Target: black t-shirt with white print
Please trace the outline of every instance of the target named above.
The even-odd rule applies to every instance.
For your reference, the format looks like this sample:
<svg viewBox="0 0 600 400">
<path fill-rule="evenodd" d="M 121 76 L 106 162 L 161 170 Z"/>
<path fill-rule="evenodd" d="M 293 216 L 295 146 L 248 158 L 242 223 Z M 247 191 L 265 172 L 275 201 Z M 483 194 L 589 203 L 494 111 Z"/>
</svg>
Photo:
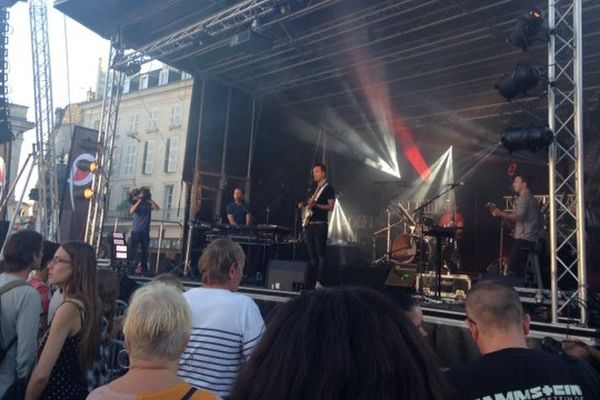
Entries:
<svg viewBox="0 0 600 400">
<path fill-rule="evenodd" d="M 600 375 L 589 365 L 583 361 L 567 356 L 561 356 L 528 349 L 514 348 L 509 348 L 484 355 L 477 360 L 468 364 L 452 368 L 446 372 L 446 376 L 459 393 L 458 399 L 465 400 L 529 399 L 534 400 L 600 400 Z"/>
</svg>

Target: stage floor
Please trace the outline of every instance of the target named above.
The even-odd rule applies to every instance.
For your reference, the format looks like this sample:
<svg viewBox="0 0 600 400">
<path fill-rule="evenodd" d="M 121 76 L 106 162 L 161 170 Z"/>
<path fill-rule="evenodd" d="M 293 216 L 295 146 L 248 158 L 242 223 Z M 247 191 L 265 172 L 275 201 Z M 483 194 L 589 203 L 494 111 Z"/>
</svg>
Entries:
<svg viewBox="0 0 600 400">
<path fill-rule="evenodd" d="M 463 303 L 459 301 L 445 300 L 436 300 L 422 297 L 421 302 L 425 322 L 430 324 L 430 331 L 439 333 L 440 328 L 445 327 L 441 336 L 447 336 L 449 332 L 454 332 L 450 335 L 460 337 L 461 342 L 465 341 L 464 337 L 469 334 L 464 323 L 466 316 Z M 551 337 L 557 340 L 569 339 L 574 340 L 579 340 L 591 345 L 600 345 L 600 329 L 582 327 L 565 323 L 552 324 L 539 319 L 537 314 L 530 311 L 532 315 L 532 320 L 529 338 L 535 341 L 539 341 L 545 337 Z M 262 287 L 241 286 L 239 292 L 247 295 L 253 299 L 259 306 L 264 318 L 268 319 L 269 315 L 278 305 L 298 296 L 301 292 L 266 289 Z M 530 309 L 547 307 L 547 305 L 537 304 L 533 298 L 534 290 L 517 288 L 525 307 Z M 200 282 L 183 278 L 182 281 L 185 288 L 189 289 L 202 286 Z M 140 284 L 148 283 L 152 278 L 131 275 L 130 278 Z"/>
</svg>

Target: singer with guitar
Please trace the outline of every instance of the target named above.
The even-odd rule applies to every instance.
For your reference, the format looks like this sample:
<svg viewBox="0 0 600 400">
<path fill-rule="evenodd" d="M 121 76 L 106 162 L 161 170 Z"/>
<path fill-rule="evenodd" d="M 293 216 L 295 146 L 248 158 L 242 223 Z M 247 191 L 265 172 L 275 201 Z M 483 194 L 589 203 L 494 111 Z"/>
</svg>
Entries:
<svg viewBox="0 0 600 400">
<path fill-rule="evenodd" d="M 302 208 L 302 217 L 303 235 L 307 248 L 309 259 L 309 266 L 306 278 L 306 289 L 312 289 L 313 288 L 318 289 L 323 287 L 327 265 L 326 253 L 327 249 L 328 219 L 328 213 L 334 209 L 335 205 L 335 193 L 333 187 L 327 181 L 327 173 L 325 165 L 321 164 L 315 164 L 312 170 L 312 178 L 314 183 L 314 187 L 306 204 L 299 204 Z"/>
<path fill-rule="evenodd" d="M 526 263 L 528 252 L 536 247 L 536 242 L 542 237 L 544 222 L 538 202 L 530 192 L 531 179 L 524 176 L 515 176 L 512 186 L 514 191 L 518 196 L 514 203 L 514 209 L 511 213 L 502 211 L 493 204 L 489 205 L 489 210 L 494 217 L 511 222 L 515 223 L 514 236 L 514 241 L 508 263 L 508 275 L 520 279 L 524 278 L 524 264 Z"/>
</svg>

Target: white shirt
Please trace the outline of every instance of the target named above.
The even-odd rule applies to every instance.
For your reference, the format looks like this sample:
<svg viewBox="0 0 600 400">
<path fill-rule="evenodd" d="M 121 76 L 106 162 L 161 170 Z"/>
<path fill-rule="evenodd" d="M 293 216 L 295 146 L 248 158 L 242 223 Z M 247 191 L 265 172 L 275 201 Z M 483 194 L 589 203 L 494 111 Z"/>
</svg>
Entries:
<svg viewBox="0 0 600 400">
<path fill-rule="evenodd" d="M 190 307 L 192 316 L 192 329 L 190 339 L 187 347 L 181 358 L 179 366 L 179 376 L 197 388 L 211 391 L 222 397 L 228 397 L 240 367 L 250 354 L 259 340 L 264 330 L 264 322 L 257 305 L 247 296 L 224 289 L 206 288 L 196 288 L 183 293 Z"/>
</svg>

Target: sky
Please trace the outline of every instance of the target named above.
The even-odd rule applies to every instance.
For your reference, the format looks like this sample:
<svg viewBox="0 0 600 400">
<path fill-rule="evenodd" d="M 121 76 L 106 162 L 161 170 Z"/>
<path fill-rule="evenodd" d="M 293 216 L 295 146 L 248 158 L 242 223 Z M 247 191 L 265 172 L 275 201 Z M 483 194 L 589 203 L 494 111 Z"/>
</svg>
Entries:
<svg viewBox="0 0 600 400">
<path fill-rule="evenodd" d="M 87 91 L 91 88 L 95 90 L 96 80 L 99 58 L 107 59 L 109 52 L 109 42 L 53 8 L 53 0 L 48 0 L 48 20 L 49 39 L 54 108 L 66 106 L 69 102 L 73 103 L 85 100 Z M 10 15 L 9 19 L 8 56 L 9 71 L 8 76 L 8 98 L 11 103 L 28 106 L 28 120 L 34 121 L 34 98 L 30 29 L 28 4 L 24 2 L 19 2 L 9 9 Z M 22 150 L 21 163 L 31 150 L 35 137 L 34 129 L 26 132 Z M 38 179 L 35 172 L 29 187 Z M 20 193 L 23 185 L 18 185 L 16 193 Z M 65 17 L 66 19 L 66 36 L 65 33 Z"/>
</svg>

